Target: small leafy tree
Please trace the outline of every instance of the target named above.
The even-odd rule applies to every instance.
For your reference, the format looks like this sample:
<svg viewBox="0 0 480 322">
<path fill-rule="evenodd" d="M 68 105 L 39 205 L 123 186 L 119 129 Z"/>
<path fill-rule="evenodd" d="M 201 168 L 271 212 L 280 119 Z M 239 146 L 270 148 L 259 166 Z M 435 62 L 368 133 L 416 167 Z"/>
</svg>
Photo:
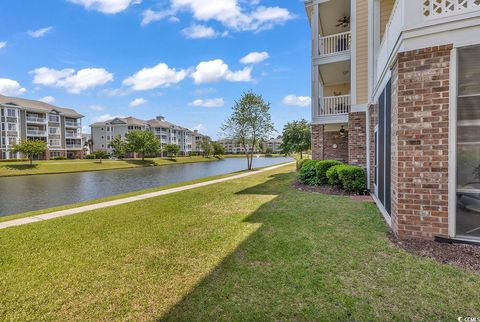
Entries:
<svg viewBox="0 0 480 322">
<path fill-rule="evenodd" d="M 15 153 L 19 152 L 24 154 L 29 160 L 31 166 L 33 163 L 33 158 L 46 151 L 47 147 L 47 142 L 39 140 L 27 140 L 29 139 L 21 141 L 19 144 L 14 145 L 11 152 Z"/>
<path fill-rule="evenodd" d="M 225 154 L 225 150 L 223 146 L 220 143 L 216 142 L 212 142 L 213 152 L 214 156 L 220 156 L 224 154 Z"/>
<path fill-rule="evenodd" d="M 303 159 L 303 152 L 308 150 L 311 145 L 311 129 L 310 124 L 305 120 L 303 119 L 299 121 L 295 121 L 285 124 L 283 131 L 283 142 L 281 146 L 282 151 L 286 154 L 291 153 L 300 153 L 300 158 Z"/>
<path fill-rule="evenodd" d="M 203 137 L 200 143 L 200 146 L 203 152 L 203 156 L 206 157 L 207 157 L 211 154 L 212 154 L 213 149 L 211 139 L 208 137 Z"/>
<path fill-rule="evenodd" d="M 247 155 L 247 168 L 251 171 L 253 163 L 253 156 L 255 149 L 258 145 L 259 141 L 267 139 L 270 134 L 274 132 L 274 127 L 269 110 L 270 110 L 270 103 L 264 101 L 262 96 L 250 91 L 243 93 L 239 101 L 235 102 L 232 114 L 223 125 L 222 128 L 228 138 L 240 143 Z"/>
<path fill-rule="evenodd" d="M 99 160 L 99 161 L 101 164 L 103 159 L 107 159 L 108 158 L 108 154 L 107 151 L 103 150 L 98 150 L 93 153 L 93 154 L 97 160 L 98 158 Z"/>
<path fill-rule="evenodd" d="M 160 150 L 160 141 L 152 132 L 148 131 L 135 130 L 130 132 L 125 135 L 126 145 L 126 151 L 128 152 L 137 153 L 141 155 L 142 161 L 144 161 L 146 155 L 152 155 L 157 154 Z"/>
<path fill-rule="evenodd" d="M 273 154 L 273 148 L 272 147 L 268 147 L 265 149 L 265 153 L 268 154 Z"/>
<path fill-rule="evenodd" d="M 116 158 L 121 158 L 125 156 L 127 145 L 125 141 L 121 139 L 120 135 L 117 135 L 110 143 L 110 145 L 113 150 L 113 156 L 118 157 Z"/>
<path fill-rule="evenodd" d="M 176 156 L 179 152 L 181 147 L 175 144 L 167 144 L 165 147 L 165 152 L 166 152 L 168 156 Z"/>
</svg>

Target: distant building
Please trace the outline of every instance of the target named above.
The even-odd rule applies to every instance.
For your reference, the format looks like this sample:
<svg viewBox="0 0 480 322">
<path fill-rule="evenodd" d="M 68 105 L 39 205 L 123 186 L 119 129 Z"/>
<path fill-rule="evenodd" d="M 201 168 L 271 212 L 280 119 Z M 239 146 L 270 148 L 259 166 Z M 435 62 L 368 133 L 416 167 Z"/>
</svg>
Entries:
<svg viewBox="0 0 480 322">
<path fill-rule="evenodd" d="M 153 132 L 163 145 L 174 144 L 179 146 L 181 154 L 186 155 L 195 152 L 199 152 L 196 143 L 196 139 L 204 136 L 197 132 L 166 121 L 163 116 L 158 116 L 157 118 L 146 121 L 132 117 L 120 118 L 116 118 L 102 122 L 98 122 L 90 125 L 93 144 L 93 152 L 99 150 L 105 150 L 110 153 L 112 151 L 110 143 L 115 137 L 119 137 L 125 140 L 125 135 L 130 132 L 136 130 L 147 130 Z"/>
<path fill-rule="evenodd" d="M 48 147 L 46 151 L 37 158 L 47 160 L 53 157 L 67 157 L 73 159 L 83 157 L 83 149 L 81 133 L 82 121 L 83 116 L 72 109 L 67 108 L 63 108 L 39 101 L 20 98 L 10 97 L 0 95 L 0 159 L 11 159 L 25 157 L 18 153 L 11 152 L 11 148 L 16 144 L 25 139 L 46 141 Z"/>
<path fill-rule="evenodd" d="M 224 147 L 226 154 L 242 154 L 246 153 L 246 152 L 242 145 L 238 142 L 234 140 L 228 139 L 222 139 L 217 142 Z M 270 139 L 264 142 L 263 143 L 263 151 L 258 147 L 254 148 L 254 153 L 265 153 L 267 148 L 271 148 L 273 153 L 281 153 L 280 145 L 282 144 L 282 138 L 277 138 L 275 139 Z M 247 145 L 247 150 L 251 149 L 251 145 Z"/>
</svg>

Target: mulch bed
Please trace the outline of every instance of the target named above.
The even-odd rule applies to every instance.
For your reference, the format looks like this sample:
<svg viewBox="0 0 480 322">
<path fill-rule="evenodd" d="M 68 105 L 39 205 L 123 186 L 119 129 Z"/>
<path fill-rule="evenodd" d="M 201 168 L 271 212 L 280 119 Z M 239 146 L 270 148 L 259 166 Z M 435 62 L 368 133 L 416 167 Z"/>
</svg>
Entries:
<svg viewBox="0 0 480 322">
<path fill-rule="evenodd" d="M 304 184 L 297 180 L 294 180 L 293 187 L 298 190 L 304 192 L 311 192 L 324 194 L 328 195 L 349 196 L 353 199 L 359 201 L 373 202 L 372 198 L 368 195 L 355 195 L 337 187 L 333 187 L 329 185 L 323 185 L 313 186 Z"/>
<path fill-rule="evenodd" d="M 400 240 L 390 233 L 388 237 L 394 246 L 401 248 L 410 253 L 419 256 L 431 258 L 441 263 L 453 265 L 462 268 L 480 272 L 480 246 L 467 244 L 453 244 L 437 242 L 432 240 L 414 239 Z"/>
</svg>

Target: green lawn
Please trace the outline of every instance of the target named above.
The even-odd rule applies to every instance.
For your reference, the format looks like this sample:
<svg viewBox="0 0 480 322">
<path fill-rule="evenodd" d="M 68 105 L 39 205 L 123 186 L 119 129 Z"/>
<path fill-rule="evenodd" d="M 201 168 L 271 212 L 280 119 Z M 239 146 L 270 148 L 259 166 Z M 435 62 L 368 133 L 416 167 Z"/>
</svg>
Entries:
<svg viewBox="0 0 480 322">
<path fill-rule="evenodd" d="M 163 158 L 147 159 L 143 161 L 139 159 L 113 160 L 103 160 L 101 163 L 97 160 L 61 160 L 39 161 L 35 161 L 32 167 L 28 162 L 0 162 L 0 177 L 5 176 L 31 175 L 40 174 L 62 173 L 107 170 L 118 169 L 151 166 L 158 166 L 172 164 L 179 164 L 201 162 L 218 161 L 220 158 L 214 157 L 191 156 L 193 157 L 180 157 L 172 159 Z"/>
<path fill-rule="evenodd" d="M 386 236 L 387 229 L 373 204 L 355 201 L 348 198 L 299 192 L 291 188 L 294 166 L 287 166 L 266 173 L 170 195 L 24 226 L 0 230 L 0 320 L 179 320 L 183 321 L 240 320 L 456 320 L 458 316 L 480 316 L 480 275 L 426 259 L 413 256 L 391 246 Z"/>
</svg>

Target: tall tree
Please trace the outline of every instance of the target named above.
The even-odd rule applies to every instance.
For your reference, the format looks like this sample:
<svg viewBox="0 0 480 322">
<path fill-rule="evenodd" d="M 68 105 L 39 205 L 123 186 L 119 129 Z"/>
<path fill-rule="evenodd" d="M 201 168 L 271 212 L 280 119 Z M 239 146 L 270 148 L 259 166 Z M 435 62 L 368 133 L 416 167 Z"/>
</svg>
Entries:
<svg viewBox="0 0 480 322">
<path fill-rule="evenodd" d="M 211 139 L 208 137 L 203 137 L 200 143 L 200 146 L 203 152 L 203 156 L 206 157 L 210 156 L 211 153 L 212 155 L 212 151 L 213 149 Z"/>
<path fill-rule="evenodd" d="M 263 97 L 252 92 L 253 91 L 249 91 L 242 94 L 240 100 L 235 102 L 233 109 L 232 114 L 223 125 L 222 128 L 227 137 L 239 143 L 245 151 L 247 156 L 247 167 L 251 171 L 253 163 L 253 156 L 255 149 L 258 145 L 259 141 L 268 139 L 269 135 L 274 132 L 274 127 L 269 110 L 270 110 L 270 103 L 264 101 Z"/>
<path fill-rule="evenodd" d="M 126 151 L 140 154 L 143 162 L 146 155 L 153 155 L 157 154 L 160 150 L 160 141 L 152 132 L 148 131 L 135 130 L 130 132 L 125 135 L 126 143 Z"/>
<path fill-rule="evenodd" d="M 214 156 L 220 156 L 224 154 L 225 154 L 225 150 L 223 146 L 220 143 L 216 142 L 212 142 L 213 152 Z"/>
<path fill-rule="evenodd" d="M 124 157 L 127 149 L 127 145 L 125 141 L 121 139 L 120 135 L 117 135 L 110 143 L 110 145 L 113 150 L 113 155 L 118 158 L 120 158 Z"/>
<path fill-rule="evenodd" d="M 281 147 L 282 151 L 286 154 L 291 153 L 300 153 L 300 158 L 303 159 L 303 152 L 309 150 L 311 146 L 311 129 L 310 124 L 305 120 L 303 119 L 299 121 L 295 121 L 288 123 L 284 126 L 282 138 L 283 141 Z"/>
<path fill-rule="evenodd" d="M 21 141 L 19 144 L 14 145 L 11 151 L 14 153 L 20 152 L 24 154 L 29 160 L 31 166 L 33 163 L 33 158 L 46 151 L 47 147 L 47 142 L 39 140 L 27 140 L 29 139 Z"/>
</svg>

